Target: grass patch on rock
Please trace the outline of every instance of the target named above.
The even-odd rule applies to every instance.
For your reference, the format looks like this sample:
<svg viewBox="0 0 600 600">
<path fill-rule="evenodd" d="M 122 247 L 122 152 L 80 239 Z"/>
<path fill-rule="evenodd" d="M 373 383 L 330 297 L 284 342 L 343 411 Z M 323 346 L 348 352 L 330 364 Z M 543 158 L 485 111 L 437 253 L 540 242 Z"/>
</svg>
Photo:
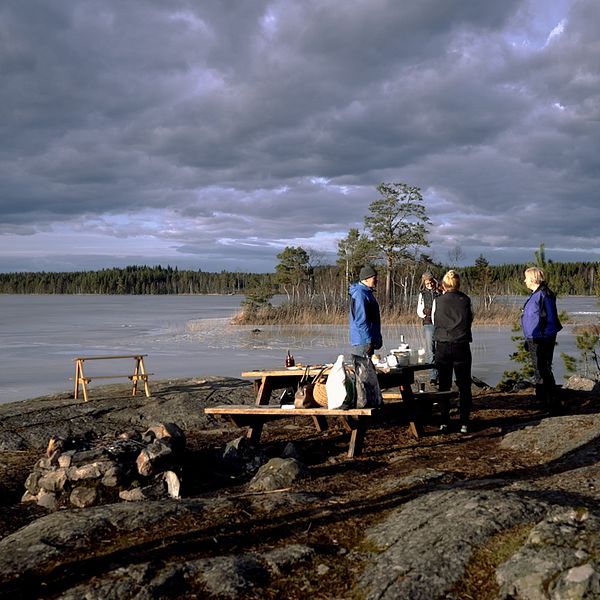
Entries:
<svg viewBox="0 0 600 600">
<path fill-rule="evenodd" d="M 499 589 L 495 576 L 496 568 L 511 557 L 523 546 L 534 524 L 528 523 L 519 525 L 496 534 L 488 539 L 487 543 L 474 549 L 464 575 L 453 591 L 457 598 L 467 600 L 494 600 L 498 597 Z"/>
</svg>

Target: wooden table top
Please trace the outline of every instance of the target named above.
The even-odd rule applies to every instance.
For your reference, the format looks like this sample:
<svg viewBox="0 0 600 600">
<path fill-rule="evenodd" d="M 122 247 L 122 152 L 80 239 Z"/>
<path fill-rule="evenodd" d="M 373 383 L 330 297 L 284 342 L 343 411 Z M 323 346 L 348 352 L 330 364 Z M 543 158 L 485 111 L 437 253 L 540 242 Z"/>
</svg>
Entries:
<svg viewBox="0 0 600 600">
<path fill-rule="evenodd" d="M 261 369 L 242 372 L 240 376 L 250 378 L 275 377 L 283 377 L 296 376 L 300 377 L 305 373 L 306 365 L 297 365 L 293 367 L 286 367 L 270 369 Z M 412 372 L 422 370 L 426 370 L 434 368 L 434 364 L 423 363 L 415 364 L 405 365 L 392 368 L 388 367 L 376 367 L 376 372 L 384 374 L 399 374 L 406 371 Z M 321 370 L 325 366 L 323 373 L 328 374 L 333 364 L 326 365 L 310 365 L 308 373 L 311 377 L 317 375 Z"/>
</svg>

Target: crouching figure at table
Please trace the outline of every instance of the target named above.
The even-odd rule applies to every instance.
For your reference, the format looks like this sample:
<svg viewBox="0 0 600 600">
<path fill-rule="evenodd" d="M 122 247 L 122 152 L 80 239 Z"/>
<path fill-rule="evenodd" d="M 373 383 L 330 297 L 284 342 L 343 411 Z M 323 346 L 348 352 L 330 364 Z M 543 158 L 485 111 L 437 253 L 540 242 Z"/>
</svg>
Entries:
<svg viewBox="0 0 600 600">
<path fill-rule="evenodd" d="M 460 290 L 460 276 L 455 270 L 449 270 L 442 280 L 442 295 L 435 298 L 432 309 L 432 320 L 434 324 L 435 362 L 438 373 L 439 391 L 447 391 L 451 389 L 453 371 L 459 392 L 460 412 L 460 433 L 467 433 L 472 402 L 471 377 L 472 356 L 470 346 L 472 339 L 471 327 L 473 319 L 472 307 L 470 298 Z M 441 403 L 442 420 L 439 432 L 447 432 L 449 424 L 449 400 L 445 399 Z"/>
</svg>

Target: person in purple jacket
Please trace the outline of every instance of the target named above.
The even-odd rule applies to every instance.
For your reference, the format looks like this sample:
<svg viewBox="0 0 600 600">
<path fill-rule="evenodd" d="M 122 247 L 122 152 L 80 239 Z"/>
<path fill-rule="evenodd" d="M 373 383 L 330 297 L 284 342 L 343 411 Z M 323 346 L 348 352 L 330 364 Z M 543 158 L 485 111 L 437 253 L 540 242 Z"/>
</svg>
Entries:
<svg viewBox="0 0 600 600">
<path fill-rule="evenodd" d="M 525 343 L 533 367 L 536 398 L 552 415 L 560 411 L 560 403 L 557 397 L 555 380 L 552 369 L 552 365 L 557 333 L 562 329 L 558 315 L 555 295 L 546 284 L 543 269 L 536 267 L 530 267 L 525 270 L 525 285 L 532 292 L 524 305 L 522 311 L 521 322 Z"/>
</svg>

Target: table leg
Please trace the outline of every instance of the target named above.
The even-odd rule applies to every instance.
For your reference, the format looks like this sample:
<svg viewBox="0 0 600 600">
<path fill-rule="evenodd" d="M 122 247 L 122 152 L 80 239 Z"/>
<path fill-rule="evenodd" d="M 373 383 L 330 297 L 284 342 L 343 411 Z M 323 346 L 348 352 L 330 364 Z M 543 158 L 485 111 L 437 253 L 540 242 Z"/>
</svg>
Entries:
<svg viewBox="0 0 600 600">
<path fill-rule="evenodd" d="M 354 426 L 352 430 L 350 442 L 347 457 L 352 458 L 361 454 L 363 447 L 366 427 L 364 419 L 358 417 L 354 423 Z"/>
<path fill-rule="evenodd" d="M 350 433 L 354 431 L 355 427 L 354 423 L 355 423 L 351 418 L 341 416 L 343 417 L 340 417 L 341 422 L 345 430 Z"/>
<path fill-rule="evenodd" d="M 256 405 L 269 405 L 270 399 L 272 388 L 270 380 L 268 376 L 263 376 L 261 382 L 257 395 L 256 400 Z"/>
<path fill-rule="evenodd" d="M 403 400 L 406 404 L 408 410 L 409 428 L 410 433 L 418 440 L 423 434 L 423 430 L 421 420 L 418 411 L 417 402 L 411 386 L 410 384 L 404 384 L 400 386 Z"/>
<path fill-rule="evenodd" d="M 328 425 L 327 418 L 321 415 L 313 415 L 312 418 L 316 428 L 319 433 L 324 431 L 328 429 Z"/>
<path fill-rule="evenodd" d="M 263 425 L 263 421 L 258 419 L 252 421 L 251 425 L 249 426 L 246 434 L 246 438 L 250 440 L 254 444 L 258 444 L 262 433 Z"/>
</svg>

